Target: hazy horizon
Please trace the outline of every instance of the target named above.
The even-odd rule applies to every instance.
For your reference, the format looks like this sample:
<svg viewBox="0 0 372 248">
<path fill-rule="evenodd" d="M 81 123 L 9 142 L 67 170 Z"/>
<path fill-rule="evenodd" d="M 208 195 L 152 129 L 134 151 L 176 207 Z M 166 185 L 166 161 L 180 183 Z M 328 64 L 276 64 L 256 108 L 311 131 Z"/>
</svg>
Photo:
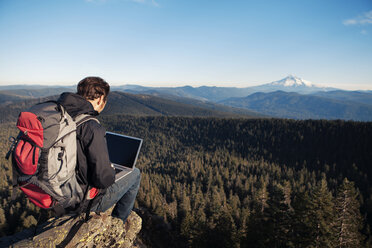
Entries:
<svg viewBox="0 0 372 248">
<path fill-rule="evenodd" d="M 134 85 L 146 87 L 166 87 L 173 88 L 190 86 L 196 88 L 205 86 L 210 87 L 226 87 L 245 88 L 257 86 L 274 82 L 283 79 L 284 77 L 270 82 L 256 83 L 250 83 L 245 86 L 239 85 L 234 85 L 233 83 L 219 84 L 208 83 L 202 84 L 195 84 L 189 83 L 181 84 L 183 83 L 175 84 L 161 84 L 134 82 L 109 82 L 111 86 L 115 87 L 129 85 Z M 38 82 L 18 83 L 10 83 L 8 84 L 0 82 L 0 87 L 9 86 L 23 86 L 21 85 L 30 86 L 40 86 L 44 87 L 48 86 L 55 87 L 76 87 L 77 83 L 65 82 L 60 82 L 56 82 L 42 83 Z M 334 86 L 323 84 L 319 84 L 315 82 L 310 82 L 315 84 L 315 86 L 324 87 L 336 88 L 342 90 L 347 90 L 351 91 L 360 90 L 364 91 L 365 90 L 372 90 L 372 86 L 368 88 L 359 88 L 355 87 L 353 88 L 349 88 Z M 357 85 L 352 85 L 355 86 Z"/>
</svg>

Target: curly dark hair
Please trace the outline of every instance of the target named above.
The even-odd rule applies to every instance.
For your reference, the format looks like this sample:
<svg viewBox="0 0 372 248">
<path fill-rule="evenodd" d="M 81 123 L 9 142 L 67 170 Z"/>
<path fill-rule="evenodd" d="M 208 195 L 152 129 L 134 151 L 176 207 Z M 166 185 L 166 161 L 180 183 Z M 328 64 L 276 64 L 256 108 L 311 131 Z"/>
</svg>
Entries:
<svg viewBox="0 0 372 248">
<path fill-rule="evenodd" d="M 98 98 L 103 95 L 104 97 L 104 101 L 107 101 L 107 97 L 110 91 L 110 87 L 108 83 L 106 81 L 99 77 L 86 77 L 79 82 L 77 86 L 77 94 L 82 96 L 86 99 L 89 100 L 93 100 Z"/>
</svg>

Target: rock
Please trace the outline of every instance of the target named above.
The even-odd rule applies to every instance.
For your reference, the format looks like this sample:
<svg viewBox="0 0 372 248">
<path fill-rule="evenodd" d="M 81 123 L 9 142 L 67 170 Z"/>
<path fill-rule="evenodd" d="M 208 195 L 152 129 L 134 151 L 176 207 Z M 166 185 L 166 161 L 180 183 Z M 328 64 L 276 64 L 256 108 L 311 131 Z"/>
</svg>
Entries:
<svg viewBox="0 0 372 248">
<path fill-rule="evenodd" d="M 133 210 L 125 223 L 120 219 L 111 216 L 112 208 L 101 214 L 99 215 L 91 212 L 91 218 L 81 226 L 79 230 L 66 247 L 77 247 L 81 248 L 100 247 L 137 247 L 135 242 L 137 235 L 140 231 L 142 226 L 142 220 Z M 42 225 L 38 226 L 36 235 L 33 238 L 34 228 L 27 229 L 12 236 L 5 237 L 0 239 L 0 247 L 54 247 L 62 242 L 74 224 L 78 221 L 80 217 L 74 218 L 74 219 L 69 216 L 65 216 L 57 219 L 52 218 Z"/>
</svg>

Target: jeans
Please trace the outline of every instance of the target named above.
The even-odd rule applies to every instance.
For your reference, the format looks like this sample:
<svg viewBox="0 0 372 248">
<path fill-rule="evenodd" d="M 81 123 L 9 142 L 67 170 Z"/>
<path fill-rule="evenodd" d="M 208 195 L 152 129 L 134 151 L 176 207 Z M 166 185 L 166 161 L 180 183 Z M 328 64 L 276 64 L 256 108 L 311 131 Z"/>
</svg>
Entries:
<svg viewBox="0 0 372 248">
<path fill-rule="evenodd" d="M 134 170 L 130 173 L 116 182 L 106 189 L 106 192 L 98 202 L 98 203 L 91 207 L 91 211 L 98 212 L 104 212 L 115 204 L 116 204 L 112 212 L 112 216 L 122 219 L 125 222 L 131 211 L 133 207 L 135 200 L 140 184 L 140 178 L 141 180 L 140 172 L 138 168 L 134 168 Z"/>
</svg>

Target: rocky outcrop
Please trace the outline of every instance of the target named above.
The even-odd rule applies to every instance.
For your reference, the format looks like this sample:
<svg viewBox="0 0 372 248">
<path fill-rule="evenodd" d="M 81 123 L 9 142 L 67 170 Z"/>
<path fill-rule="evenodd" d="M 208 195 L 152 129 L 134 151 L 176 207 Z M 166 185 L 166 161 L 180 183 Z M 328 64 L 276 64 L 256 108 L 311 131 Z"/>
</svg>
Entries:
<svg viewBox="0 0 372 248">
<path fill-rule="evenodd" d="M 111 216 L 111 209 L 99 215 L 91 212 L 91 218 L 81 226 L 79 230 L 66 247 L 138 247 L 143 245 L 137 245 L 136 238 L 142 226 L 142 219 L 134 212 L 132 211 L 125 224 L 122 220 Z M 65 216 L 57 219 L 53 218 L 42 225 L 38 226 L 37 231 L 35 236 L 33 236 L 35 229 L 33 228 L 25 230 L 12 236 L 6 237 L 0 239 L 0 247 L 54 247 L 63 241 L 73 225 L 80 219 L 78 218 L 72 218 L 69 216 Z"/>
</svg>

